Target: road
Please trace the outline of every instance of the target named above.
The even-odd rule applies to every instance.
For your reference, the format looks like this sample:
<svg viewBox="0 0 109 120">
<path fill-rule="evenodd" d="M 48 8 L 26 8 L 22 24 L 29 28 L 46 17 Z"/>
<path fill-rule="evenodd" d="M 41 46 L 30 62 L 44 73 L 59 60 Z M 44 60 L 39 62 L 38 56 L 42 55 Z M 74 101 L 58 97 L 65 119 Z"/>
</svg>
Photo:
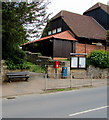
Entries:
<svg viewBox="0 0 109 120">
<path fill-rule="evenodd" d="M 79 90 L 67 91 L 55 93 L 44 94 L 34 95 L 36 94 L 32 95 L 19 96 L 14 99 L 3 99 L 2 104 L 3 112 L 2 110 L 3 116 L 3 118 L 107 118 L 107 87 L 99 87 L 97 88 L 88 88 Z"/>
</svg>

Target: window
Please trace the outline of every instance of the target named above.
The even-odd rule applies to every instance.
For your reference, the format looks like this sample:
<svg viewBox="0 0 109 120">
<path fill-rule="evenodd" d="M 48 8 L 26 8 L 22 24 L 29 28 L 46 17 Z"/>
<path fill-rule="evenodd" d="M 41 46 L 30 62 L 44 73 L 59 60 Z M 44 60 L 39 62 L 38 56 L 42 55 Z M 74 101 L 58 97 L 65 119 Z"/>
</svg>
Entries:
<svg viewBox="0 0 109 120">
<path fill-rule="evenodd" d="M 59 28 L 57 28 L 57 32 L 61 32 L 62 31 L 61 27 Z"/>
<path fill-rule="evenodd" d="M 56 29 L 55 28 L 52 32 L 54 35 L 56 33 Z"/>
<path fill-rule="evenodd" d="M 51 31 L 48 31 L 48 35 L 51 35 Z"/>
</svg>

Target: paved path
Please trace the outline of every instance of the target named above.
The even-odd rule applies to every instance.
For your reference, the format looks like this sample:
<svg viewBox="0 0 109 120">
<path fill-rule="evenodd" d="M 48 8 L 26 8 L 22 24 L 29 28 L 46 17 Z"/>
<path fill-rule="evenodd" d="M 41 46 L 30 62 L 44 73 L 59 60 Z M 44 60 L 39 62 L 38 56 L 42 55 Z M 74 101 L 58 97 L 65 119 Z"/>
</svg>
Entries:
<svg viewBox="0 0 109 120">
<path fill-rule="evenodd" d="M 2 88 L 2 95 L 3 97 L 10 96 L 22 95 L 36 93 L 42 93 L 44 89 L 44 84 L 45 80 L 44 78 L 44 74 L 36 74 L 32 73 L 29 79 L 28 80 L 30 81 L 26 82 L 28 81 L 20 81 L 14 82 L 16 81 L 9 83 L 7 82 L 2 84 L 1 86 Z"/>
<path fill-rule="evenodd" d="M 45 88 L 46 87 L 45 82 L 44 74 L 32 73 L 31 74 L 28 82 L 24 81 L 15 82 L 7 83 L 3 83 L 3 85 L 0 85 L 0 90 L 2 87 L 2 95 L 3 97 L 14 96 L 20 95 L 31 94 L 35 93 L 36 94 L 43 93 Z M 51 88 L 52 89 L 57 87 L 61 87 L 65 86 L 66 87 L 70 86 L 70 80 L 65 79 L 61 80 L 53 79 L 55 80 L 51 79 L 48 79 L 47 82 L 47 88 Z M 93 80 L 93 86 L 102 86 L 107 84 L 107 80 L 106 79 L 104 80 Z M 72 81 L 72 85 L 73 87 L 77 87 L 77 85 L 82 84 L 84 83 L 82 82 L 86 80 L 84 80 L 78 79 L 77 81 L 76 79 Z M 90 80 L 89 83 L 90 85 Z"/>
<path fill-rule="evenodd" d="M 33 95 L 21 96 L 17 97 L 14 99 L 8 99 L 4 98 L 3 101 L 3 117 L 8 118 L 107 118 L 107 87 L 96 87 L 98 88 L 94 88 L 71 91 L 55 93 L 47 94 Z"/>
</svg>

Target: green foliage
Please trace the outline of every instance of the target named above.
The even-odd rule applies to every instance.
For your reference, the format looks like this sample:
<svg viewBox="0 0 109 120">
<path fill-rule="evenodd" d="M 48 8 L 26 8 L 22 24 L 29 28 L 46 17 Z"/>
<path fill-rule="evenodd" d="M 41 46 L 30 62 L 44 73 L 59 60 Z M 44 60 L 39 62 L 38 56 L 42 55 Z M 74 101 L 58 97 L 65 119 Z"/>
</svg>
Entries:
<svg viewBox="0 0 109 120">
<path fill-rule="evenodd" d="M 70 59 L 58 59 L 58 61 L 70 61 Z"/>
<path fill-rule="evenodd" d="M 100 50 L 96 51 L 92 51 L 90 55 L 89 57 L 88 55 L 87 61 L 87 65 L 94 65 L 96 67 L 105 68 L 109 68 L 109 52 L 103 51 L 104 50 Z"/>
<path fill-rule="evenodd" d="M 19 70 L 27 69 L 28 71 L 40 73 L 44 73 L 45 71 L 45 67 L 44 66 L 36 65 L 30 62 L 28 62 L 22 59 L 20 59 L 16 57 L 15 56 L 14 60 L 10 59 L 7 59 L 5 62 L 7 66 L 7 69 L 12 70 L 16 70 L 21 69 Z M 16 60 L 16 61 L 15 62 L 15 60 Z"/>
<path fill-rule="evenodd" d="M 45 73 L 45 67 L 40 65 L 36 65 L 30 62 L 27 62 L 27 66 L 29 66 L 29 71 L 34 72 L 41 73 Z"/>
<path fill-rule="evenodd" d="M 30 68 L 27 64 L 27 62 L 22 59 L 20 59 L 16 57 L 17 58 L 13 58 L 17 61 L 16 62 L 11 59 L 7 59 L 5 63 L 7 64 L 7 69 L 11 70 L 22 69 L 29 69 Z M 18 63 L 17 64 L 17 62 L 18 62 Z"/>
<path fill-rule="evenodd" d="M 42 55 L 40 52 L 36 54 L 39 56 L 43 56 Z"/>
<path fill-rule="evenodd" d="M 39 2 L 33 2 L 29 3 L 25 2 L 2 2 L 2 47 L 3 45 L 2 54 L 2 58 L 6 60 L 8 58 L 13 55 L 17 55 L 14 51 L 18 50 L 19 46 L 24 43 L 27 42 L 27 38 L 34 34 L 36 36 L 34 37 L 39 36 L 39 34 L 42 28 L 45 24 L 47 22 L 49 14 L 48 16 L 46 12 L 46 6 L 49 4 L 42 0 Z M 29 24 L 32 27 L 28 27 Z"/>
<path fill-rule="evenodd" d="M 80 88 L 76 87 L 74 88 L 64 88 L 60 89 L 62 88 L 56 89 L 49 89 L 45 92 L 47 93 L 56 92 L 63 91 L 67 91 L 79 89 Z M 88 87 L 90 87 L 89 85 Z"/>
<path fill-rule="evenodd" d="M 25 42 L 26 42 L 26 32 L 23 26 L 21 21 L 20 20 L 19 16 L 18 16 L 17 12 L 16 8 L 17 10 L 16 3 L 14 2 L 6 2 L 8 3 L 3 2 L 2 5 L 2 44 L 3 48 L 2 46 L 3 59 L 7 59 L 12 57 L 13 56 L 18 54 L 19 49 L 19 45 Z M 16 50 L 17 52 L 17 53 L 15 52 Z"/>
<path fill-rule="evenodd" d="M 28 39 L 27 38 L 34 34 L 36 38 L 36 36 L 39 36 L 39 34 L 43 27 L 47 21 L 49 16 L 49 13 L 47 16 L 46 10 L 46 6 L 49 4 L 44 0 L 42 0 L 38 2 L 33 2 L 29 3 L 25 2 L 2 2 L 2 58 L 6 60 L 6 63 L 8 67 L 8 69 L 12 70 L 19 69 L 33 69 L 33 71 L 37 71 L 35 70 L 37 68 L 38 71 L 39 68 L 37 67 L 30 67 L 26 61 L 24 60 L 25 58 L 25 52 L 20 49 L 19 48 L 20 45 L 28 41 Z M 32 27 L 27 27 L 30 26 Z"/>
</svg>

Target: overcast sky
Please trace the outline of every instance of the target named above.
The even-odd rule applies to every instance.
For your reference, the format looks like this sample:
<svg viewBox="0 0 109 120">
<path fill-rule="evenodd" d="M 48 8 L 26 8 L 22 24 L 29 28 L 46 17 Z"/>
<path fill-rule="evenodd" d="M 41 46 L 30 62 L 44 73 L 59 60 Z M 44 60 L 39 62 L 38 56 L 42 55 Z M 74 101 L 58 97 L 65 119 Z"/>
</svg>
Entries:
<svg viewBox="0 0 109 120">
<path fill-rule="evenodd" d="M 84 12 L 89 8 L 91 7 L 98 2 L 100 2 L 106 4 L 109 2 L 109 0 L 48 0 L 51 2 L 48 7 L 48 12 L 50 13 L 54 13 L 49 17 L 51 18 L 52 17 L 62 10 L 66 10 L 72 12 L 80 14 L 84 14 L 82 13 Z"/>
</svg>

